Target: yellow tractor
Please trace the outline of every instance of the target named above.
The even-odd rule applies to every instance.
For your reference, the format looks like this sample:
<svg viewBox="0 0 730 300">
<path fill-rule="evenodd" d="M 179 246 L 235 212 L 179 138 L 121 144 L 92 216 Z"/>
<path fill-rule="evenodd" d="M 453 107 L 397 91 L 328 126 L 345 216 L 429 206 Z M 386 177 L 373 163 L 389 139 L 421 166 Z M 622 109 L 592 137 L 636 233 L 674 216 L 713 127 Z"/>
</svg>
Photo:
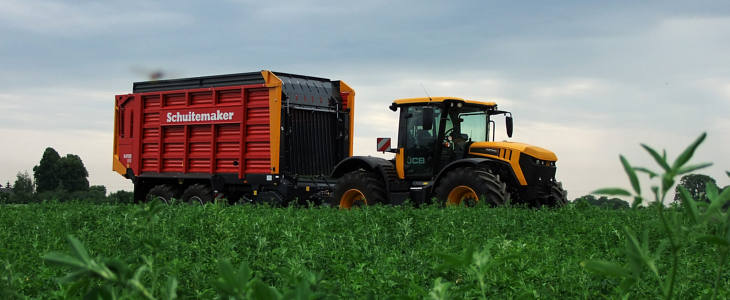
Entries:
<svg viewBox="0 0 730 300">
<path fill-rule="evenodd" d="M 494 116 L 504 115 L 507 136 L 512 137 L 513 120 L 510 112 L 499 110 L 496 103 L 461 99 L 452 97 L 427 97 L 395 100 L 389 108 L 394 112 L 400 110 L 399 129 L 396 148 L 385 147 L 390 139 L 379 139 L 379 150 L 395 153 L 395 158 L 391 160 L 368 156 L 354 156 L 346 158 L 335 167 L 331 176 L 337 179 L 331 204 L 344 208 L 381 203 L 398 204 L 408 200 L 416 204 L 426 203 L 434 199 L 445 205 L 473 205 L 483 200 L 490 205 L 501 205 L 507 203 L 524 203 L 531 206 L 561 206 L 567 203 L 566 192 L 555 178 L 557 157 L 553 152 L 539 147 L 521 143 L 494 140 L 495 125 Z"/>
</svg>

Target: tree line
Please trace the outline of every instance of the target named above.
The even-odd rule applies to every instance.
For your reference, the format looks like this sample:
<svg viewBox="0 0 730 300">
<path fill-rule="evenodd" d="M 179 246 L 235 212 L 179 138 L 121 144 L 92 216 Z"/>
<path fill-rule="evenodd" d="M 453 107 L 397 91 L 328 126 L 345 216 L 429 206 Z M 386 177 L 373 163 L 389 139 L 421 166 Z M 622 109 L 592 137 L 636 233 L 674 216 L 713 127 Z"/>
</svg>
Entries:
<svg viewBox="0 0 730 300">
<path fill-rule="evenodd" d="M 687 189 L 691 196 L 699 201 L 710 202 L 705 193 L 707 185 L 710 184 L 717 187 L 717 183 L 713 177 L 702 174 L 689 174 L 681 177 L 679 182 L 675 188 L 675 194 L 673 200 L 673 205 L 680 205 L 681 201 L 679 187 L 682 186 Z M 572 201 L 579 206 L 594 206 L 609 209 L 626 209 L 630 208 L 630 203 L 618 198 L 610 198 L 603 196 L 597 198 L 593 195 L 586 195 L 577 198 Z M 730 184 L 722 188 L 717 188 L 720 193 L 726 189 L 730 188 Z M 725 205 L 724 209 L 727 209 L 729 205 Z"/>
<path fill-rule="evenodd" d="M 64 201 L 75 200 L 95 202 L 112 202 L 131 203 L 133 198 L 132 193 L 127 191 L 118 191 L 107 195 L 106 187 L 99 185 L 89 185 L 88 172 L 79 156 L 74 154 L 68 154 L 62 157 L 55 149 L 48 147 L 44 152 L 39 164 L 33 167 L 33 174 L 32 178 L 27 172 L 19 172 L 16 177 L 16 181 L 11 188 L 9 181 L 0 196 L 0 203 L 29 203 L 53 200 L 58 201 Z"/>
</svg>

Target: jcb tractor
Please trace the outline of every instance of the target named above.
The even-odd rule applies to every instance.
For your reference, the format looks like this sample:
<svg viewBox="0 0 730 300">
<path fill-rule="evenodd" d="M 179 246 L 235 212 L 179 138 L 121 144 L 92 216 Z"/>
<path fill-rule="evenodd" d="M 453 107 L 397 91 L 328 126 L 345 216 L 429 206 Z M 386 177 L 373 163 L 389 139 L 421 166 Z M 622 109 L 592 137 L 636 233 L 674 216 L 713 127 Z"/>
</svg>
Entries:
<svg viewBox="0 0 730 300">
<path fill-rule="evenodd" d="M 341 161 L 332 172 L 332 177 L 338 179 L 333 194 L 333 204 L 343 208 L 380 203 L 399 204 L 407 199 L 418 204 L 430 202 L 434 199 L 445 205 L 471 205 L 484 200 L 490 205 L 501 205 L 507 203 L 524 203 L 531 206 L 561 206 L 567 202 L 565 190 L 555 178 L 557 157 L 553 152 L 539 147 L 521 143 L 494 140 L 495 125 L 494 116 L 504 115 L 507 135 L 512 136 L 513 120 L 510 112 L 499 110 L 496 103 L 468 100 L 450 97 L 430 97 L 395 100 L 389 108 L 394 112 L 400 110 L 399 128 L 396 148 L 385 150 L 395 153 L 395 158 L 391 160 L 368 156 L 352 156 Z"/>
</svg>

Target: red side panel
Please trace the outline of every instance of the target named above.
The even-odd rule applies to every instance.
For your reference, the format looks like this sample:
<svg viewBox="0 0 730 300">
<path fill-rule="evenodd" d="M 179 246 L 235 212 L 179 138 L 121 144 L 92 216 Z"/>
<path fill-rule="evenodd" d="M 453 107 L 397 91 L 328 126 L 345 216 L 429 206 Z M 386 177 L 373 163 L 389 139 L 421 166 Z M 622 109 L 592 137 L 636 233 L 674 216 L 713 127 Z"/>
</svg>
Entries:
<svg viewBox="0 0 730 300">
<path fill-rule="evenodd" d="M 142 125 L 135 128 L 138 135 L 131 140 L 134 174 L 149 173 L 237 173 L 241 179 L 248 173 L 263 174 L 270 174 L 269 102 L 268 89 L 261 85 L 239 86 L 143 93 L 133 95 L 135 100 L 131 106 L 136 106 L 130 118 Z M 125 128 L 132 127 L 126 124 Z"/>
</svg>

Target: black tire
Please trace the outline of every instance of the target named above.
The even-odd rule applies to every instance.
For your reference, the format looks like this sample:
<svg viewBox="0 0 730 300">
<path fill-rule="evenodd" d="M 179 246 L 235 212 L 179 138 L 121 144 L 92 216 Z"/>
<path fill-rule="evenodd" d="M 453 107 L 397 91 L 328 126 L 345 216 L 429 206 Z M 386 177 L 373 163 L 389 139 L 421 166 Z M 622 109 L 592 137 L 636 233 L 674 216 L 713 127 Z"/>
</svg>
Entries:
<svg viewBox="0 0 730 300">
<path fill-rule="evenodd" d="M 540 199 L 540 205 L 544 206 L 553 207 L 560 207 L 565 206 L 568 202 L 567 195 L 567 191 L 564 190 L 561 182 L 551 182 L 550 185 L 549 192 L 546 197 Z"/>
<path fill-rule="evenodd" d="M 212 191 L 208 186 L 201 184 L 193 184 L 186 189 L 182 195 L 182 199 L 185 203 L 203 205 L 209 203 L 213 201 L 213 195 Z"/>
<path fill-rule="evenodd" d="M 381 178 L 371 172 L 358 170 L 350 172 L 339 178 L 335 187 L 334 195 L 330 206 L 342 208 L 350 208 L 354 206 L 371 205 L 382 203 L 386 201 L 385 185 Z"/>
<path fill-rule="evenodd" d="M 175 197 L 176 195 L 175 189 L 169 185 L 164 184 L 162 185 L 157 185 L 150 189 L 146 197 L 146 201 L 161 201 L 166 204 L 170 205 Z"/>
<path fill-rule="evenodd" d="M 446 205 L 460 205 L 466 200 L 466 205 L 472 205 L 484 198 L 487 204 L 494 206 L 501 205 L 509 202 L 510 197 L 507 191 L 507 185 L 500 179 L 499 175 L 493 174 L 486 169 L 470 167 L 462 167 L 448 172 L 438 183 L 434 194 L 441 204 Z M 478 199 L 473 199 L 475 194 Z"/>
</svg>

